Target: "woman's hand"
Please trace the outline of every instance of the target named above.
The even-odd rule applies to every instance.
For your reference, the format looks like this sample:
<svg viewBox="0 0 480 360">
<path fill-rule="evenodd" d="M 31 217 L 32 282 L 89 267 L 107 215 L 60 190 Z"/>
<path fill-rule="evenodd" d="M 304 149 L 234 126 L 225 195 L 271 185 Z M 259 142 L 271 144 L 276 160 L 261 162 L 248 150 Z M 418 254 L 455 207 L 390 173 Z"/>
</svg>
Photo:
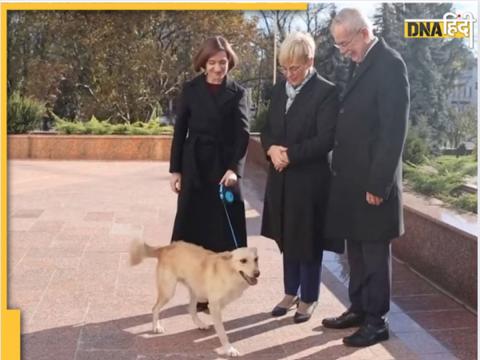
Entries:
<svg viewBox="0 0 480 360">
<path fill-rule="evenodd" d="M 222 184 L 227 187 L 232 186 L 236 184 L 238 180 L 237 174 L 231 170 L 227 170 L 220 181 L 220 184 Z"/>
<path fill-rule="evenodd" d="M 288 166 L 289 162 L 289 160 L 287 154 L 287 148 L 282 146 L 277 145 L 273 145 L 268 149 L 267 154 L 270 158 L 276 170 L 280 172 L 286 167 Z"/>
<path fill-rule="evenodd" d="M 276 166 L 276 170 L 279 172 L 283 171 L 289 164 L 289 160 L 288 155 L 286 150 L 281 152 L 281 163 Z"/>
<path fill-rule="evenodd" d="M 367 203 L 371 205 L 378 206 L 382 204 L 383 200 L 383 198 L 376 196 L 368 192 L 366 192 L 366 199 Z"/>
<path fill-rule="evenodd" d="M 178 194 L 180 192 L 181 188 L 181 173 L 172 173 L 171 176 L 170 181 L 170 185 L 171 189 L 173 192 Z"/>
</svg>

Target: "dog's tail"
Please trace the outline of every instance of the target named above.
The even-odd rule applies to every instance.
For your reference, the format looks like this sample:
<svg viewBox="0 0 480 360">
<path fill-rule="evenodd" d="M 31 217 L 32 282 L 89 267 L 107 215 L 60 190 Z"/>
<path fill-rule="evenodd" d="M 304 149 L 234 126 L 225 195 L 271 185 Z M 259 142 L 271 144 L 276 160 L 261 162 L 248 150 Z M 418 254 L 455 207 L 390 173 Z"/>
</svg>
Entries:
<svg viewBox="0 0 480 360">
<path fill-rule="evenodd" d="M 132 266 L 140 264 L 144 258 L 149 257 L 158 257 L 158 252 L 159 248 L 152 247 L 135 239 L 131 244 L 130 249 L 130 265 Z"/>
</svg>

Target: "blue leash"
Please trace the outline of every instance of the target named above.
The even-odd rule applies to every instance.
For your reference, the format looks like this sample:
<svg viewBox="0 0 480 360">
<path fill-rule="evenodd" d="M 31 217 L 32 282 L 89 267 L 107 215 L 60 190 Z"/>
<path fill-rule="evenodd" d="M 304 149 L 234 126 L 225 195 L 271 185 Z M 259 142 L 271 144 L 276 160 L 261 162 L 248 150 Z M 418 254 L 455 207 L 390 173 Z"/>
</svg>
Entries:
<svg viewBox="0 0 480 360">
<path fill-rule="evenodd" d="M 220 184 L 219 187 L 219 196 L 222 202 L 227 218 L 232 235 L 234 243 L 236 248 L 238 248 L 238 244 L 236 238 L 231 221 L 231 220 L 226 207 L 226 203 L 232 203 L 234 200 L 234 196 L 232 191 L 226 189 L 223 185 L 224 184 Z"/>
</svg>

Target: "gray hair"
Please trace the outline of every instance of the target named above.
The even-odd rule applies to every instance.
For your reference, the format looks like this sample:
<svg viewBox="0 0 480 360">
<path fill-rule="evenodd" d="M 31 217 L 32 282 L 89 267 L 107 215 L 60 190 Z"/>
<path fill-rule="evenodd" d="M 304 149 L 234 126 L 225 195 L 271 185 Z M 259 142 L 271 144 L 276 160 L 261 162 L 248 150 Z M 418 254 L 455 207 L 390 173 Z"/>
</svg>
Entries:
<svg viewBox="0 0 480 360">
<path fill-rule="evenodd" d="M 293 60 L 299 60 L 305 62 L 309 60 L 314 58 L 315 52 L 315 43 L 313 37 L 308 33 L 299 32 L 295 32 L 288 35 L 282 43 L 280 47 L 279 54 L 279 63 L 283 65 Z"/>
<path fill-rule="evenodd" d="M 351 32 L 355 32 L 359 31 L 365 27 L 370 33 L 373 33 L 373 26 L 370 20 L 361 12 L 357 9 L 353 8 L 342 8 L 336 15 L 332 21 L 330 29 L 332 30 L 335 26 L 339 25 L 343 26 Z"/>
</svg>

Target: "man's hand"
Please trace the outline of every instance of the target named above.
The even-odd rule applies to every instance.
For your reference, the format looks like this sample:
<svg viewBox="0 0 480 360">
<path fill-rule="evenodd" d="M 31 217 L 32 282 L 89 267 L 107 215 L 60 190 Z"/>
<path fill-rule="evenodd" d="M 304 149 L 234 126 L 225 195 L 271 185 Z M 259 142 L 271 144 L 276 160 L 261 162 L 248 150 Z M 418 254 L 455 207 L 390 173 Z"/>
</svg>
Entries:
<svg viewBox="0 0 480 360">
<path fill-rule="evenodd" d="M 238 180 L 237 174 L 231 170 L 227 170 L 226 172 L 220 181 L 220 184 L 222 184 L 227 187 L 232 186 L 236 184 Z"/>
<path fill-rule="evenodd" d="M 181 188 L 181 173 L 172 173 L 171 175 L 170 182 L 170 186 L 172 191 L 178 194 L 180 192 Z"/>
<path fill-rule="evenodd" d="M 288 149 L 285 147 L 277 145 L 271 145 L 266 154 L 270 157 L 275 169 L 280 172 L 285 168 L 288 166 L 289 162 L 287 151 Z"/>
<path fill-rule="evenodd" d="M 367 203 L 371 205 L 378 206 L 383 202 L 383 198 L 376 196 L 368 192 L 366 194 L 366 199 Z"/>
</svg>

